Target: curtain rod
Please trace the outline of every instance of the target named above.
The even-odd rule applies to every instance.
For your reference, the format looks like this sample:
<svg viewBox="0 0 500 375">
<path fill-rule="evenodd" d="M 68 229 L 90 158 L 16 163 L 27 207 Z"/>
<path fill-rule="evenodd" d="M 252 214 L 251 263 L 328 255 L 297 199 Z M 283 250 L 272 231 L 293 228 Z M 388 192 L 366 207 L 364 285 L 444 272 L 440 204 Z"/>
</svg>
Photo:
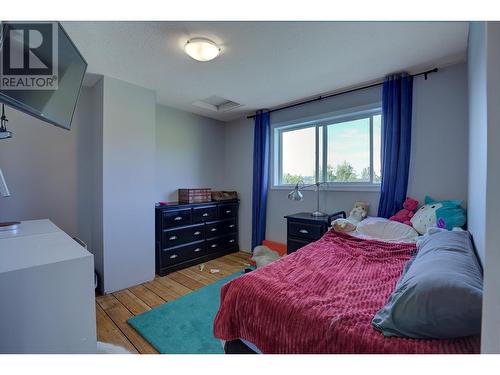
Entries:
<svg viewBox="0 0 500 375">
<path fill-rule="evenodd" d="M 378 86 L 382 85 L 384 81 L 379 81 L 374 83 L 367 85 L 345 90 L 345 91 L 336 92 L 331 94 L 324 95 L 320 95 L 317 97 L 305 100 L 295 103 L 275 108 L 268 111 L 270 113 L 279 111 L 294 107 L 329 98 L 345 94 Z M 422 72 L 410 75 L 411 77 L 415 77 L 423 75 L 426 81 L 428 74 L 438 72 L 438 67 L 433 69 Z M 247 116 L 247 119 L 255 118 L 256 114 Z"/>
</svg>

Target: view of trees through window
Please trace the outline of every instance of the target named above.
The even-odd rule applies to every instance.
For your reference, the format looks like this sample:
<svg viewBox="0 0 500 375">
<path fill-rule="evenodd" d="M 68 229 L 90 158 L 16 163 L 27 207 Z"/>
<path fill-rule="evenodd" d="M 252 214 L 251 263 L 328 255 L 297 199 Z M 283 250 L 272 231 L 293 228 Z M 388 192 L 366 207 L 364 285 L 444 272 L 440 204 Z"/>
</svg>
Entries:
<svg viewBox="0 0 500 375">
<path fill-rule="evenodd" d="M 318 133 L 315 125 L 305 128 L 283 131 L 281 141 L 281 162 L 282 169 L 281 184 L 294 184 L 302 181 L 306 184 L 312 184 L 316 182 L 316 167 L 319 167 L 318 180 L 334 183 L 381 183 L 381 115 L 378 113 L 353 120 L 318 126 Z M 316 150 L 316 133 L 318 137 L 318 150 Z M 326 164 L 326 171 L 322 168 Z"/>
</svg>

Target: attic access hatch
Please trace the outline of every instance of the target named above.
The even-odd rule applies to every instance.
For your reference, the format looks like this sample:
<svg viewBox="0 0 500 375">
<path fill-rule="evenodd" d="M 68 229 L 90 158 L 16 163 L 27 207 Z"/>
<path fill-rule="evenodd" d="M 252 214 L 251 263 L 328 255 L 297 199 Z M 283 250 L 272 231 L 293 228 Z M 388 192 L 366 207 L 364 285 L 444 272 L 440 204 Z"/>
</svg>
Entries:
<svg viewBox="0 0 500 375">
<path fill-rule="evenodd" d="M 210 110 L 216 112 L 226 112 L 241 106 L 242 105 L 238 103 L 215 95 L 208 98 L 194 102 L 193 105 L 201 108 Z"/>
</svg>

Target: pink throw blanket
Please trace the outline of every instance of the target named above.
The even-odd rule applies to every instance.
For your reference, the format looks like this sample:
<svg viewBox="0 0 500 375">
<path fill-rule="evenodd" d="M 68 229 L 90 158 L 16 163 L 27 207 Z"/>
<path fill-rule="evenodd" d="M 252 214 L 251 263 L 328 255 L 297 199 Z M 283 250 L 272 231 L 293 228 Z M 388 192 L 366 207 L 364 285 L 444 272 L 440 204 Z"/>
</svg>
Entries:
<svg viewBox="0 0 500 375">
<path fill-rule="evenodd" d="M 348 235 L 329 231 L 318 241 L 308 245 L 294 253 L 263 268 L 244 275 L 225 284 L 221 291 L 221 304 L 214 323 L 214 336 L 225 340 L 244 339 L 253 343 L 264 353 L 479 353 L 479 338 L 475 337 L 447 340 L 429 340 L 385 337 L 371 326 L 371 320 L 375 314 L 386 302 L 402 272 L 405 263 L 415 249 L 414 244 L 392 243 L 359 239 Z"/>
</svg>

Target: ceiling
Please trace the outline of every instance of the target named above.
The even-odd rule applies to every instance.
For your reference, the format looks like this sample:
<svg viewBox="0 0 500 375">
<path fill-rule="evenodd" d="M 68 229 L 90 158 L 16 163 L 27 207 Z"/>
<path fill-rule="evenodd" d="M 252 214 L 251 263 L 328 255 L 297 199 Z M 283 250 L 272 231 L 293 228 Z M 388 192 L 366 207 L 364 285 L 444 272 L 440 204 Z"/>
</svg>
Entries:
<svg viewBox="0 0 500 375">
<path fill-rule="evenodd" d="M 224 121 L 236 119 L 261 108 L 270 108 L 304 98 L 375 80 L 389 73 L 404 70 L 412 72 L 465 60 L 467 44 L 468 22 L 63 22 L 64 27 L 89 64 L 88 72 L 112 77 L 155 90 L 158 103 Z M 208 37 L 221 46 L 222 54 L 211 62 L 197 62 L 184 53 L 183 46 L 190 37 Z M 192 104 L 215 96 L 230 100 L 242 105 L 225 112 L 218 112 Z"/>
</svg>

